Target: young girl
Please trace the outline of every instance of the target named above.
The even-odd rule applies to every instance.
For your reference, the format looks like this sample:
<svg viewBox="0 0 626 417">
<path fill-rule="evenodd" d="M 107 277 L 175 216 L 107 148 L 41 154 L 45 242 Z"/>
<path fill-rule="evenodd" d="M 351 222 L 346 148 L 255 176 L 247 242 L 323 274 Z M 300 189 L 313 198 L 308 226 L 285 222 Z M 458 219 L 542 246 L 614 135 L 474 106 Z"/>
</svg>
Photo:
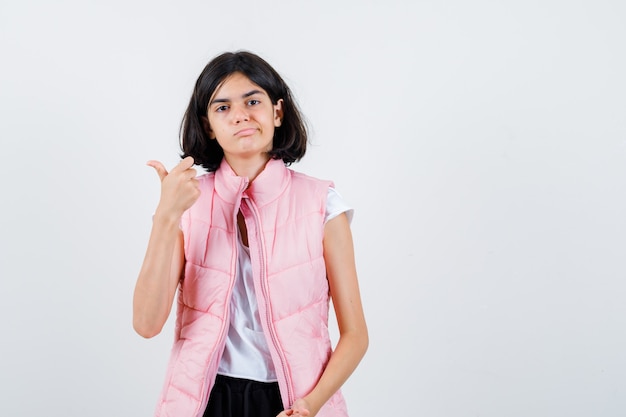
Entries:
<svg viewBox="0 0 626 417">
<path fill-rule="evenodd" d="M 185 417 L 270 417 L 301 416 L 336 417 L 348 415 L 339 389 L 359 363 L 367 348 L 368 335 L 360 298 L 349 223 L 352 212 L 330 183 L 292 171 L 286 167 L 304 156 L 308 137 L 299 110 L 285 82 L 267 62 L 250 52 L 223 53 L 209 62 L 198 78 L 180 132 L 184 159 L 169 172 L 158 160 L 147 163 L 156 170 L 161 181 L 161 197 L 154 215 L 151 235 L 134 294 L 134 329 L 147 339 L 159 333 L 167 319 L 178 289 L 175 340 L 156 416 Z M 340 336 L 333 352 L 327 330 L 329 297 L 333 300 Z M 193 164 L 203 166 L 209 172 L 197 178 Z"/>
</svg>

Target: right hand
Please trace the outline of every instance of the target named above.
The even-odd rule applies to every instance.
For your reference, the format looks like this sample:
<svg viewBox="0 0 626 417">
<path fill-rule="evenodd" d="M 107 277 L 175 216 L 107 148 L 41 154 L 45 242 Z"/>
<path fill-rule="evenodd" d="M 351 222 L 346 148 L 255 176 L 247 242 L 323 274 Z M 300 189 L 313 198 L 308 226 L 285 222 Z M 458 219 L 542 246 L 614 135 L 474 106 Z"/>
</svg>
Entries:
<svg viewBox="0 0 626 417">
<path fill-rule="evenodd" d="M 152 160 L 147 162 L 147 165 L 152 167 L 156 170 L 161 182 L 161 197 L 155 215 L 171 216 L 174 218 L 180 218 L 185 210 L 189 209 L 199 197 L 200 193 L 196 170 L 192 168 L 194 160 L 190 155 L 184 159 L 168 173 L 168 172 L 161 162 Z"/>
</svg>

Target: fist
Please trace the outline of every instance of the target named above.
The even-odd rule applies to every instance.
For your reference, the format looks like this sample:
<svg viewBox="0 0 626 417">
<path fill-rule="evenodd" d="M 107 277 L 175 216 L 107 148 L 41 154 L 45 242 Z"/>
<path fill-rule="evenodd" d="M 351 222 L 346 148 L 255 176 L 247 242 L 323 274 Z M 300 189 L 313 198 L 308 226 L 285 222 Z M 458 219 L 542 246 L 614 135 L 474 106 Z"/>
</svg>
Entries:
<svg viewBox="0 0 626 417">
<path fill-rule="evenodd" d="M 196 170 L 192 168 L 194 161 L 191 156 L 185 158 L 169 172 L 166 169 L 160 161 L 148 161 L 147 165 L 153 167 L 157 173 L 161 182 L 161 194 L 159 203 L 155 215 L 159 214 L 176 218 L 180 218 L 185 210 L 191 207 L 199 197 L 200 193 Z"/>
<path fill-rule="evenodd" d="M 285 410 L 280 413 L 277 417 L 309 417 L 311 414 L 309 405 L 306 400 L 302 399 L 297 399 L 291 407 L 290 409 Z"/>
</svg>

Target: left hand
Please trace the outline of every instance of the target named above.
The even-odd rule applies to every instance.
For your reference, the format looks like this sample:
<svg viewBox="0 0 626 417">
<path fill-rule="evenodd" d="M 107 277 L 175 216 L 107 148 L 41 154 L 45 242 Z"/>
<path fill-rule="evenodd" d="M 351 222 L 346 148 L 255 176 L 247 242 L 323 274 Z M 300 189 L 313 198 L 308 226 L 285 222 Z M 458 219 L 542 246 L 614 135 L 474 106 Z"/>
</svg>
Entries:
<svg viewBox="0 0 626 417">
<path fill-rule="evenodd" d="M 304 416 L 310 417 L 314 417 L 310 413 L 310 407 L 306 400 L 302 399 L 297 399 L 293 404 L 290 409 L 285 410 L 280 413 L 277 417 L 288 417 L 290 416 L 295 417 L 299 416 L 306 417 Z"/>
</svg>

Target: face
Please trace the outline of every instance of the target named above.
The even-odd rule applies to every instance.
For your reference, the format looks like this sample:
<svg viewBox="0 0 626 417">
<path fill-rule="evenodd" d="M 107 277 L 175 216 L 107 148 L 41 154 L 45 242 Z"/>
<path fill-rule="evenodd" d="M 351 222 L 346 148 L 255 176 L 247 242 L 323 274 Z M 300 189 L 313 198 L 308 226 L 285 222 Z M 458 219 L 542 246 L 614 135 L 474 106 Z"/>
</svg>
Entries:
<svg viewBox="0 0 626 417">
<path fill-rule="evenodd" d="M 226 160 L 230 162 L 236 159 L 262 159 L 266 161 L 269 157 L 266 153 L 272 149 L 274 129 L 282 124 L 282 98 L 274 105 L 267 93 L 243 74 L 235 73 L 224 80 L 214 93 L 209 102 L 205 124 L 209 137 L 213 140 L 217 140 L 224 152 Z"/>
</svg>

